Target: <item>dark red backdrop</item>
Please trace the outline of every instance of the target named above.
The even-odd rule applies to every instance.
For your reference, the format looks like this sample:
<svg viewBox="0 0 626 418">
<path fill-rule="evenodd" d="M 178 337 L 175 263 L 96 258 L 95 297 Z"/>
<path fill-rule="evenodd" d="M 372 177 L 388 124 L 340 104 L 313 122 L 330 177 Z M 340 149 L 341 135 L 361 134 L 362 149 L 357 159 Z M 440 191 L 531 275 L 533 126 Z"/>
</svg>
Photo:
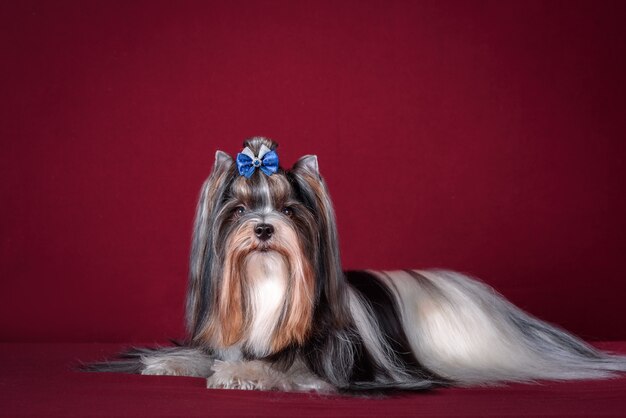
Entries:
<svg viewBox="0 0 626 418">
<path fill-rule="evenodd" d="M 590 338 L 626 338 L 624 322 L 626 226 L 625 170 L 626 36 L 623 2 L 390 2 L 386 1 L 296 2 L 291 1 L 193 2 L 14 2 L 0 5 L 1 82 L 0 225 L 0 339 L 8 341 L 151 341 L 180 336 L 191 224 L 198 189 L 209 172 L 216 148 L 236 154 L 244 137 L 264 134 L 277 140 L 283 164 L 289 166 L 302 154 L 317 153 L 336 205 L 345 268 L 394 268 L 444 266 L 479 275 L 524 308 Z"/>
</svg>

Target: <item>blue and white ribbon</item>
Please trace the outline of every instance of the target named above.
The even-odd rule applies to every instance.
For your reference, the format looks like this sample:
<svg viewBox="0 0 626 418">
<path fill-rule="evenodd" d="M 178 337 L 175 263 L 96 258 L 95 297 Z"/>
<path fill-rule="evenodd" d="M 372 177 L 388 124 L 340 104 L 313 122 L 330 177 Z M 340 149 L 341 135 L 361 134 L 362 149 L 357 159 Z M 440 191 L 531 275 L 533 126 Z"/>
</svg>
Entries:
<svg viewBox="0 0 626 418">
<path fill-rule="evenodd" d="M 256 157 L 249 147 L 244 148 L 242 152 L 237 154 L 236 162 L 239 173 L 249 179 L 258 167 L 263 173 L 265 173 L 268 177 L 277 172 L 279 165 L 279 161 L 277 153 L 271 150 L 265 145 L 262 144 Z"/>
</svg>

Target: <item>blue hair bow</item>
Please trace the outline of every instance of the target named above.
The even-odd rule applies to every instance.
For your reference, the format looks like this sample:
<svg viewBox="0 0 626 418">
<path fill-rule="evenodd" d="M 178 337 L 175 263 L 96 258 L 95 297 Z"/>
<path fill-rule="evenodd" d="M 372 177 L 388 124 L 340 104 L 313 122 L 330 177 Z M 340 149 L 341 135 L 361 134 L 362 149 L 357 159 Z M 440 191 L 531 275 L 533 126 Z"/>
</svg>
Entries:
<svg viewBox="0 0 626 418">
<path fill-rule="evenodd" d="M 237 154 L 236 162 L 239 173 L 247 178 L 250 178 L 257 167 L 268 176 L 270 176 L 278 171 L 279 161 L 277 153 L 271 150 L 265 145 L 262 144 L 256 157 L 249 147 L 244 148 L 242 152 Z"/>
</svg>

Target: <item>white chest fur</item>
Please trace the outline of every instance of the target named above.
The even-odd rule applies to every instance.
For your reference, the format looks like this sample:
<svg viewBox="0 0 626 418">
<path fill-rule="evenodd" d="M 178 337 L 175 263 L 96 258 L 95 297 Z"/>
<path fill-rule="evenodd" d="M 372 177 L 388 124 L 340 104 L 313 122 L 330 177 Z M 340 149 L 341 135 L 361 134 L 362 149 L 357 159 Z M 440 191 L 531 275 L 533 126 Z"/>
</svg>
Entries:
<svg viewBox="0 0 626 418">
<path fill-rule="evenodd" d="M 269 251 L 267 252 L 253 252 L 246 258 L 245 267 L 246 281 L 249 285 L 248 292 L 251 319 L 246 338 L 245 346 L 251 352 L 259 356 L 269 355 L 273 333 L 280 319 L 285 303 L 289 275 L 289 271 L 287 263 L 283 256 L 276 252 Z"/>
</svg>

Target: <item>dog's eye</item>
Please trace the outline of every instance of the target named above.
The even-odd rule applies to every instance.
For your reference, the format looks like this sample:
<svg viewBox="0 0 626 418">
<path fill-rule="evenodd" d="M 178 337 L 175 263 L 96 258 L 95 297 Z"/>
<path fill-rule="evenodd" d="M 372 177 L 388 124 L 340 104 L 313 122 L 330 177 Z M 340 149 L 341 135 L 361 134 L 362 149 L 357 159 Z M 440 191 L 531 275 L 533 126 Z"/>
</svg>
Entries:
<svg viewBox="0 0 626 418">
<path fill-rule="evenodd" d="M 234 215 L 239 216 L 243 215 L 244 214 L 246 210 L 244 206 L 236 206 L 233 211 Z"/>
<path fill-rule="evenodd" d="M 283 214 L 289 217 L 291 217 L 293 214 L 293 209 L 290 207 L 284 207 L 281 211 Z"/>
</svg>

